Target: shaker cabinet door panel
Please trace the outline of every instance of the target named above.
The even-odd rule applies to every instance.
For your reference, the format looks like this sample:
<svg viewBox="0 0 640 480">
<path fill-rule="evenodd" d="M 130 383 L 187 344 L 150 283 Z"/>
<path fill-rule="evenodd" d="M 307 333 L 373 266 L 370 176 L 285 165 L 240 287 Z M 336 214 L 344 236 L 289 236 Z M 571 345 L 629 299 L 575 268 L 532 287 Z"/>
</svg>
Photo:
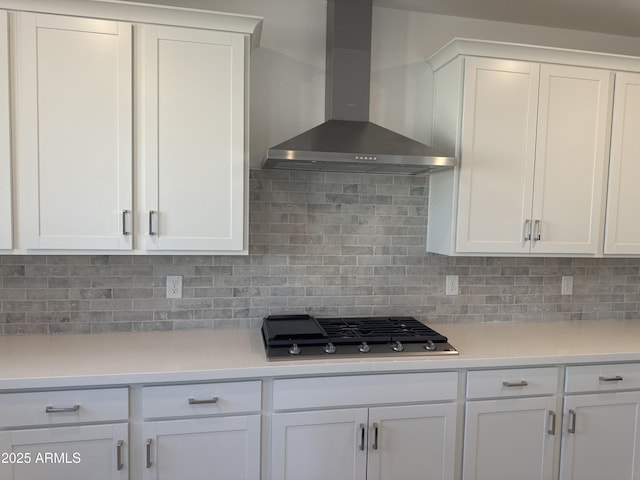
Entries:
<svg viewBox="0 0 640 480">
<path fill-rule="evenodd" d="M 552 413 L 556 407 L 556 397 L 542 397 L 538 398 L 522 398 L 476 401 L 468 402 L 466 410 L 463 469 L 463 480 L 551 480 L 553 472 L 553 458 L 554 446 L 560 434 L 560 428 L 556 426 L 557 418 Z"/>
<path fill-rule="evenodd" d="M 523 238 L 525 219 L 530 218 L 535 154 L 535 128 L 536 124 L 539 65 L 525 62 L 478 58 L 468 58 L 465 62 L 465 74 L 459 188 L 457 236 L 457 252 L 471 252 L 522 253 L 528 251 L 529 245 Z"/>
<path fill-rule="evenodd" d="M 578 254 L 596 254 L 601 243 L 608 154 L 608 139 L 610 124 L 610 109 L 612 94 L 612 73 L 606 70 L 554 65 L 542 65 L 540 79 L 540 101 L 537 134 L 533 222 L 540 222 L 534 226 L 534 238 L 531 249 L 531 253 Z"/>
<path fill-rule="evenodd" d="M 131 249 L 132 166 L 132 49 L 130 24 L 98 20 L 27 13 L 18 13 L 16 43 L 17 159 L 21 208 L 24 219 L 21 232 L 26 247 L 33 249 Z"/>
<path fill-rule="evenodd" d="M 603 479 L 628 480 L 640 480 L 640 417 L 640 392 L 611 393 L 571 396 L 565 398 L 564 417 L 564 424 L 561 459 L 561 480 L 599 480 Z"/>
<path fill-rule="evenodd" d="M 617 73 L 616 77 L 611 145 L 611 151 L 605 232 L 605 254 L 627 254 L 636 255 L 640 254 L 640 225 L 638 221 L 638 207 L 640 203 L 640 190 L 637 185 L 640 177 L 640 137 L 638 133 L 640 125 L 640 74 Z"/>
<path fill-rule="evenodd" d="M 0 432 L 0 450 L 7 460 L 0 463 L 0 477 L 4 480 L 32 480 L 36 479 L 57 480 L 126 480 L 129 474 L 128 449 L 128 425 L 124 424 L 91 425 L 7 431 Z"/>
<path fill-rule="evenodd" d="M 201 250 L 242 251 L 244 247 L 245 148 L 244 124 L 245 120 L 245 40 L 242 34 L 163 27 L 146 26 L 141 28 L 144 42 L 144 84 L 143 88 L 145 196 L 144 215 L 148 216 L 147 250 Z"/>
<path fill-rule="evenodd" d="M 12 248 L 13 244 L 12 237 L 13 233 L 12 224 L 12 197 L 11 164 L 10 125 L 9 57 L 8 16 L 6 11 L 0 11 L 0 250 Z"/>
<path fill-rule="evenodd" d="M 355 409 L 298 412 L 274 414 L 272 418 L 272 442 L 271 465 L 273 480 L 366 480 L 367 440 L 366 436 L 367 408 Z"/>
</svg>

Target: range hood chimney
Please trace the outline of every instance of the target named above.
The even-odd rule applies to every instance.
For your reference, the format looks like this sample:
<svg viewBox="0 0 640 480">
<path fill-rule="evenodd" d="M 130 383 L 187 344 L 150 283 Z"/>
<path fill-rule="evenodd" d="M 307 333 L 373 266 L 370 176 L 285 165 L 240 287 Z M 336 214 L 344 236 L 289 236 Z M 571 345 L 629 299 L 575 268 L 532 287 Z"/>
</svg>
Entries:
<svg viewBox="0 0 640 480">
<path fill-rule="evenodd" d="M 325 107 L 326 122 L 268 150 L 262 164 L 262 168 L 275 169 L 416 175 L 425 173 L 436 167 L 452 167 L 456 165 L 456 160 L 428 146 L 375 124 L 369 121 L 372 12 L 372 0 L 327 0 L 327 37 Z"/>
</svg>

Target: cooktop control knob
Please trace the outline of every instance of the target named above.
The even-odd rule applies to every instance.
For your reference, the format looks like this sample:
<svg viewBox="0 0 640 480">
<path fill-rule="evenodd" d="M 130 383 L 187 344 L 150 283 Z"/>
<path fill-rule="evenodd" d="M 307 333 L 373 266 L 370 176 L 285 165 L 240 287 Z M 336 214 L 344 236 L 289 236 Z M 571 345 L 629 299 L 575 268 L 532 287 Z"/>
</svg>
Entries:
<svg viewBox="0 0 640 480">
<path fill-rule="evenodd" d="M 290 355 L 298 355 L 301 353 L 301 349 L 299 348 L 297 344 L 293 344 L 289 349 L 288 351 Z"/>
<path fill-rule="evenodd" d="M 358 350 L 362 353 L 368 353 L 370 350 L 371 349 L 367 342 L 363 342 L 358 346 Z"/>
<path fill-rule="evenodd" d="M 404 350 L 404 347 L 400 341 L 394 341 L 391 345 L 391 349 L 396 352 L 400 352 Z"/>
<path fill-rule="evenodd" d="M 434 342 L 431 340 L 427 340 L 426 344 L 424 345 L 424 349 L 428 351 L 434 351 L 436 350 L 436 346 Z"/>
<path fill-rule="evenodd" d="M 332 354 L 336 352 L 336 348 L 334 344 L 330 342 L 324 348 L 324 352 L 328 354 Z"/>
</svg>

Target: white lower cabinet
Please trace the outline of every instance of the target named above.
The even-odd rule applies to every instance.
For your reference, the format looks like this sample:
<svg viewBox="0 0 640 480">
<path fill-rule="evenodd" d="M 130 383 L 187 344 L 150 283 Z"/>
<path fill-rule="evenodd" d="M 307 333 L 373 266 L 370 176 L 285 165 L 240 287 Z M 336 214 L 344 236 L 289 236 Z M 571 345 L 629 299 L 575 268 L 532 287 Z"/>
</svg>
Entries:
<svg viewBox="0 0 640 480">
<path fill-rule="evenodd" d="M 564 419 L 561 461 L 561 480 L 640 480 L 640 390 L 640 364 L 619 364 L 621 365 L 602 366 L 568 367 L 567 372 L 567 382 L 564 409 Z M 598 393 L 573 394 L 582 390 Z M 617 391 L 635 388 L 636 391 Z"/>
<path fill-rule="evenodd" d="M 556 415 L 558 403 L 558 368 L 541 368 L 469 372 L 468 376 L 463 463 L 463 480 L 551 480 L 553 476 L 554 451 L 560 434 Z M 474 399 L 494 397 L 483 401 Z"/>
<path fill-rule="evenodd" d="M 185 478 L 192 480 L 258 480 L 260 476 L 260 437 L 261 381 L 256 381 L 164 386 L 152 386 L 143 388 L 143 432 L 145 444 L 144 480 L 171 480 Z"/>
<path fill-rule="evenodd" d="M 100 389 L 0 394 L 0 479 L 5 480 L 124 480 L 129 478 L 128 451 L 128 388 L 115 388 L 111 389 Z"/>
<path fill-rule="evenodd" d="M 305 379 L 275 380 L 274 385 L 274 412 L 272 416 L 271 447 L 271 480 L 350 480 L 437 479 L 454 479 L 457 405 L 455 401 L 457 390 L 457 372 L 444 373 L 380 375 Z M 288 409 L 306 409 L 302 411 L 277 412 L 284 407 Z M 397 405 L 377 406 L 376 403 L 393 403 Z M 332 409 L 320 410 L 320 404 Z M 315 391 L 325 392 L 316 396 Z M 313 405 L 314 410 L 305 410 Z"/>
</svg>

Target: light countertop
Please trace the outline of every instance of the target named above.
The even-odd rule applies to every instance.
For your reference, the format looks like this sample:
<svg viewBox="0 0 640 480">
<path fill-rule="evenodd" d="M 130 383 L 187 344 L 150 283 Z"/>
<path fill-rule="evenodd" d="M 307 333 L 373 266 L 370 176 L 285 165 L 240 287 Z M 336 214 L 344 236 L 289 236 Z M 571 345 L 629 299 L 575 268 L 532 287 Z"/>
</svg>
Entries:
<svg viewBox="0 0 640 480">
<path fill-rule="evenodd" d="M 628 361 L 640 361 L 640 320 L 634 321 L 588 321 L 545 323 L 499 324 L 432 324 L 434 328 L 448 337 L 451 344 L 461 353 L 456 356 L 310 360 L 266 362 L 259 330 L 226 330 L 53 336 L 0 336 L 0 389 L 44 388 L 219 380 L 336 374 L 477 368 Z"/>
</svg>

